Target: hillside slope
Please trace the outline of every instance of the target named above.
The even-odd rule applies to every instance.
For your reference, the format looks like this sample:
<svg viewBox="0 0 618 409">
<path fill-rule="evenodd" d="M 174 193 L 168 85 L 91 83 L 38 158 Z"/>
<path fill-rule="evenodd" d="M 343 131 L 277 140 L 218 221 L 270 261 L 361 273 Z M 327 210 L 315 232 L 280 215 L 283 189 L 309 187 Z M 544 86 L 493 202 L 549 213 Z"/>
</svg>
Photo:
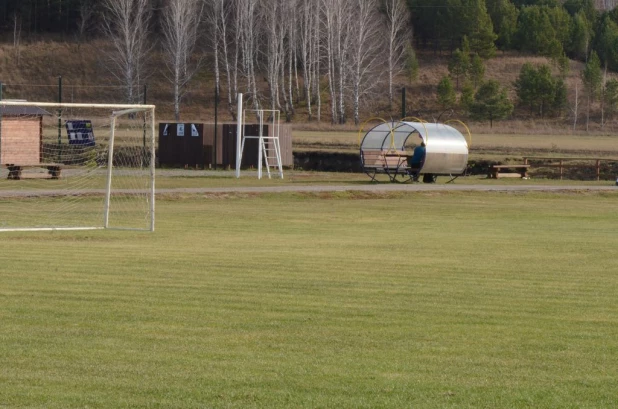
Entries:
<svg viewBox="0 0 618 409">
<path fill-rule="evenodd" d="M 18 49 L 6 44 L 0 44 L 0 80 L 3 84 L 3 98 L 25 99 L 33 101 L 56 101 L 58 97 L 58 76 L 62 76 L 63 102 L 126 103 L 126 97 L 118 79 L 111 73 L 106 51 L 110 46 L 103 41 L 97 40 L 82 44 L 71 42 L 39 42 L 22 45 Z M 449 54 L 419 53 L 420 72 L 418 80 L 410 84 L 403 76 L 397 79 L 396 90 L 407 87 L 407 114 L 434 121 L 441 113 L 436 102 L 436 87 L 441 78 L 448 73 Z M 212 119 L 214 111 L 214 84 L 211 60 L 206 59 L 183 100 L 182 119 L 206 121 Z M 496 57 L 486 62 L 486 79 L 496 79 L 509 89 L 511 100 L 516 101 L 513 86 L 523 63 L 544 64 L 550 63 L 546 58 L 513 53 L 499 53 Z M 520 132 L 527 129 L 540 129 L 545 133 L 570 132 L 572 127 L 572 112 L 564 112 L 561 118 L 539 119 L 524 109 L 518 109 L 511 120 L 497 122 L 491 132 Z M 165 76 L 165 68 L 161 56 L 155 54 L 150 61 L 147 96 L 148 103 L 156 103 L 159 120 L 172 119 L 172 89 Z M 362 109 L 362 117 L 399 118 L 401 109 L 399 90 L 391 108 L 384 96 L 373 99 L 367 98 Z M 576 84 L 579 88 L 580 110 L 579 122 L 582 126 L 585 120 L 584 101 L 580 77 L 583 66 L 581 62 L 571 61 L 571 69 L 566 81 L 569 92 L 569 106 L 574 104 Z M 302 127 L 309 129 L 330 127 L 327 85 L 323 80 L 323 90 L 322 123 L 307 123 L 306 111 L 300 103 L 293 121 Z M 613 119 L 601 130 L 599 126 L 599 112 L 597 107 L 592 114 L 591 131 L 611 132 L 618 129 L 618 119 Z M 232 119 L 226 101 L 222 101 L 219 118 L 223 121 Z M 336 129 L 356 129 L 355 125 L 350 121 Z M 446 115 L 465 119 L 465 112 L 453 112 Z M 488 124 L 472 124 L 480 132 L 487 130 Z M 265 81 L 260 84 L 266 90 Z"/>
</svg>

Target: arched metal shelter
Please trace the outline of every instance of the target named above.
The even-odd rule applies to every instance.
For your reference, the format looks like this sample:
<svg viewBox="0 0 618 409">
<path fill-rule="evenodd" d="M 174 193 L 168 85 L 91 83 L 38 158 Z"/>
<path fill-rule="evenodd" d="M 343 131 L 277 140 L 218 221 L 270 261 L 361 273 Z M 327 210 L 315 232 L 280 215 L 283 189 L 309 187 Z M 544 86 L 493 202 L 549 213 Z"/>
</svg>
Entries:
<svg viewBox="0 0 618 409">
<path fill-rule="evenodd" d="M 360 150 L 362 165 L 365 170 L 372 165 L 365 159 L 371 157 L 378 151 L 389 157 L 389 153 L 397 153 L 402 157 L 411 155 L 414 147 L 424 142 L 426 146 L 426 155 L 420 173 L 425 174 L 454 176 L 463 174 L 467 166 L 469 149 L 468 141 L 458 130 L 446 124 L 440 123 L 410 122 L 384 122 L 370 129 L 364 136 L 360 144 Z"/>
</svg>

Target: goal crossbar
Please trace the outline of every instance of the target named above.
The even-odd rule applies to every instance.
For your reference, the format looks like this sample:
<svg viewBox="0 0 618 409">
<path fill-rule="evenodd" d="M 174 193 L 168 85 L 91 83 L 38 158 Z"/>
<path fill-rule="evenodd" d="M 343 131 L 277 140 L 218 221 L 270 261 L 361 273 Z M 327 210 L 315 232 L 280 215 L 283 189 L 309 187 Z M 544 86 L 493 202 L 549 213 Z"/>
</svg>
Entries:
<svg viewBox="0 0 618 409">
<path fill-rule="evenodd" d="M 136 109 L 140 111 L 151 109 L 155 109 L 156 105 L 140 104 L 98 104 L 76 103 L 66 103 L 32 102 L 24 101 L 4 100 L 0 100 L 0 106 L 38 107 L 51 108 L 84 108 L 107 109 L 111 110 L 116 109 L 124 110 L 129 109 Z"/>
</svg>

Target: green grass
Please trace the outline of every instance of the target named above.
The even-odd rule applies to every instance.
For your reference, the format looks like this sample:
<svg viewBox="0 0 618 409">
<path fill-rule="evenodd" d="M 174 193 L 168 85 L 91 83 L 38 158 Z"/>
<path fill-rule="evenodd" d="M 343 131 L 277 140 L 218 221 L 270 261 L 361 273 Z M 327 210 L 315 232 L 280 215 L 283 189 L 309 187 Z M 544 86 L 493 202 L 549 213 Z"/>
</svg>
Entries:
<svg viewBox="0 0 618 409">
<path fill-rule="evenodd" d="M 559 194 L 425 193 L 380 195 L 349 193 L 251 195 L 247 194 L 177 197 L 158 201 L 156 233 L 108 232 L 4 233 L 0 235 L 0 407 L 300 408 L 590 408 L 615 407 L 618 372 L 618 306 L 616 193 Z"/>
<path fill-rule="evenodd" d="M 241 171 L 241 178 L 237 179 L 233 172 L 227 171 L 208 172 L 165 169 L 157 171 L 155 184 L 157 189 L 207 188 L 225 188 L 279 186 L 319 186 L 330 185 L 353 186 L 370 186 L 374 184 L 365 173 L 326 172 L 298 171 L 284 170 L 284 180 L 277 177 L 269 179 L 265 176 L 260 180 L 255 176 L 255 172 Z M 81 184 L 80 188 L 95 189 L 104 189 L 106 180 L 104 176 L 89 178 L 87 182 L 78 179 L 74 181 L 69 177 L 64 177 L 58 180 L 42 179 L 28 179 L 17 181 L 0 178 L 0 191 L 17 191 L 60 190 Z M 513 185 L 518 186 L 537 185 L 560 186 L 604 186 L 615 184 L 615 179 L 597 181 L 593 180 L 566 180 L 539 178 L 533 177 L 527 180 L 515 178 L 489 179 L 484 175 L 475 175 L 457 178 L 454 183 L 458 185 Z M 120 175 L 114 178 L 114 188 L 122 189 L 135 187 L 135 182 L 133 178 Z M 388 175 L 378 174 L 376 178 L 381 184 L 389 184 Z M 447 176 L 439 176 L 437 180 L 438 185 L 446 184 L 451 178 Z"/>
</svg>

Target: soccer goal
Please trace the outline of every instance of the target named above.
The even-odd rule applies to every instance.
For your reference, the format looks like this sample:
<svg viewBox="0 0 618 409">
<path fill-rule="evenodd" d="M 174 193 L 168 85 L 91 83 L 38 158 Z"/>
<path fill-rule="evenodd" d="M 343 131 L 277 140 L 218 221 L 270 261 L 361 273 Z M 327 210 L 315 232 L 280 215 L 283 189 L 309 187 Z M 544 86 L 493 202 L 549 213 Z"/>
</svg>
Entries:
<svg viewBox="0 0 618 409">
<path fill-rule="evenodd" d="M 0 100 L 0 231 L 21 231 L 119 229 L 154 231 L 155 191 L 155 107 L 150 105 L 60 104 Z"/>
</svg>

